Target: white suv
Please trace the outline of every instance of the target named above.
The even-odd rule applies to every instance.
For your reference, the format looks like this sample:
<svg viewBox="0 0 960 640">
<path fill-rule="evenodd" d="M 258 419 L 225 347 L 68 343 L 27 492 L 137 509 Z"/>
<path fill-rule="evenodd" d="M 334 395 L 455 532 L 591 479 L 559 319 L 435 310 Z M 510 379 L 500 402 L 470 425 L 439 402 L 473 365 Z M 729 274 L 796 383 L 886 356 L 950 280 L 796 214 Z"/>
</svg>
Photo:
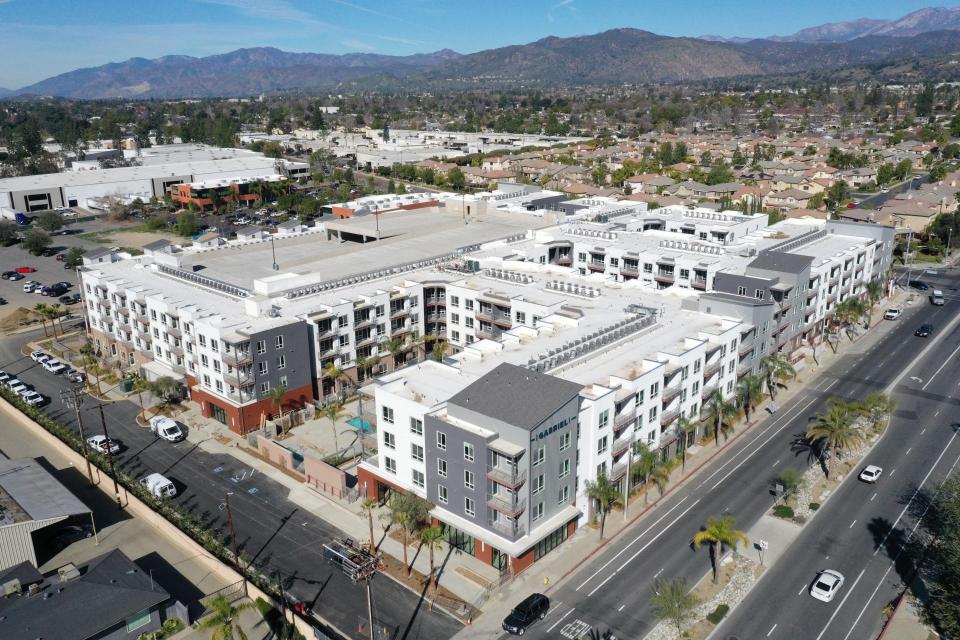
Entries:
<svg viewBox="0 0 960 640">
<path fill-rule="evenodd" d="M 178 442 L 185 439 L 185 435 L 177 422 L 170 418 L 165 416 L 154 416 L 150 421 L 150 428 L 152 432 L 162 439 L 172 442 Z"/>
</svg>

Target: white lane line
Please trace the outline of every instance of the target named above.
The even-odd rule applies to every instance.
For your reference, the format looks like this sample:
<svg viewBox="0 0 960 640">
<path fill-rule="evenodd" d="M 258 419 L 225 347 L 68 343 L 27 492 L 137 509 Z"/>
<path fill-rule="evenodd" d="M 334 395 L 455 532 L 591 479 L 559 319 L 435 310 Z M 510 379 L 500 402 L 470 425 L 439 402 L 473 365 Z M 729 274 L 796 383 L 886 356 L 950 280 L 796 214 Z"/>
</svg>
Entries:
<svg viewBox="0 0 960 640">
<path fill-rule="evenodd" d="M 855 519 L 848 528 L 848 529 L 852 529 L 855 524 L 856 524 L 857 520 Z"/>
<path fill-rule="evenodd" d="M 870 501 L 872 501 L 877 497 L 877 493 L 875 492 L 870 499 Z"/>
<path fill-rule="evenodd" d="M 896 528 L 898 524 L 927 481 L 934 470 L 960 432 L 955 431 L 953 435 L 944 448 L 941 453 L 931 466 L 921 482 L 919 484 L 910 499 L 901 512 L 898 517 L 891 526 L 884 538 L 874 551 L 873 555 L 876 556 L 883 547 L 890 535 Z"/>
<path fill-rule="evenodd" d="M 888 567 L 870 596 L 848 632 L 845 636 L 843 640 L 848 640 L 871 602 L 876 595 L 879 589 L 884 583 L 891 570 L 896 566 L 900 556 L 906 547 L 916 530 L 922 522 L 933 501 L 930 501 L 917 521 L 905 540 L 901 544 L 897 554 L 890 563 Z M 946 477 L 950 477 L 953 473 L 954 469 L 960 461 L 959 455 L 948 472 Z"/>
<path fill-rule="evenodd" d="M 798 593 L 798 596 L 803 594 L 807 589 L 808 588 L 806 584 L 805 584 Z"/>
<path fill-rule="evenodd" d="M 927 381 L 921 388 L 921 390 L 925 390 L 933 380 L 942 370 L 954 357 L 960 350 L 960 346 L 958 346 L 947 358 L 943 363 Z"/>
<path fill-rule="evenodd" d="M 935 414 L 935 417 L 939 416 L 939 415 L 941 411 L 942 410 L 937 410 Z"/>
<path fill-rule="evenodd" d="M 614 577 L 616 576 L 617 572 L 615 571 L 610 574 L 607 578 L 600 582 L 592 591 L 588 593 L 587 597 L 590 597 L 598 590 L 608 582 Z"/>
<path fill-rule="evenodd" d="M 777 459 L 775 463 L 773 463 L 772 468 L 775 468 L 781 461 L 781 459 Z"/>
<path fill-rule="evenodd" d="M 712 486 L 710 488 L 711 491 L 716 488 L 721 484 L 742 466 L 762 448 L 781 432 L 785 428 L 791 423 L 788 421 L 770 435 L 764 442 L 759 445 L 748 455 Z M 796 415 L 798 415 L 815 402 L 817 398 L 813 398 L 800 408 Z"/>
<path fill-rule="evenodd" d="M 625 605 L 621 605 L 618 610 L 618 612 L 622 612 L 625 607 Z"/>
<path fill-rule="evenodd" d="M 561 622 L 575 610 L 575 608 L 572 608 L 569 610 L 548 628 L 547 631 L 548 632 L 552 631 Z"/>
<path fill-rule="evenodd" d="M 925 433 L 926 429 L 926 427 L 925 427 L 921 430 L 920 435 L 923 435 Z M 937 413 L 939 414 L 939 410 Z"/>
<path fill-rule="evenodd" d="M 775 623 L 768 633 L 766 637 L 770 637 L 773 633 L 776 628 L 777 628 L 778 624 Z"/>
<path fill-rule="evenodd" d="M 685 496 L 673 507 L 659 518 L 635 538 L 619 552 L 579 585 L 575 590 L 578 591 L 617 559 L 621 555 L 641 538 L 657 526 L 663 520 L 667 517 L 675 510 L 680 507 L 682 503 L 689 498 Z"/>
<path fill-rule="evenodd" d="M 849 597 L 853 592 L 859 582 L 862 578 L 865 572 L 865 568 L 862 570 L 853 584 L 847 592 L 837 608 L 836 608 L 823 629 L 817 637 L 816 640 L 820 640 L 824 635 Z"/>
<path fill-rule="evenodd" d="M 912 447 L 910 447 L 905 453 L 905 455 L 909 455 L 912 450 Z"/>
<path fill-rule="evenodd" d="M 664 568 L 661 568 L 654 576 L 654 580 L 655 579 L 664 572 Z"/>
<path fill-rule="evenodd" d="M 893 469 L 890 474 L 890 478 L 891 477 L 895 474 L 896 470 L 897 469 Z"/>
<path fill-rule="evenodd" d="M 836 379 L 828 385 L 823 389 L 824 392 L 828 390 L 839 382 L 839 381 L 840 380 Z"/>
</svg>

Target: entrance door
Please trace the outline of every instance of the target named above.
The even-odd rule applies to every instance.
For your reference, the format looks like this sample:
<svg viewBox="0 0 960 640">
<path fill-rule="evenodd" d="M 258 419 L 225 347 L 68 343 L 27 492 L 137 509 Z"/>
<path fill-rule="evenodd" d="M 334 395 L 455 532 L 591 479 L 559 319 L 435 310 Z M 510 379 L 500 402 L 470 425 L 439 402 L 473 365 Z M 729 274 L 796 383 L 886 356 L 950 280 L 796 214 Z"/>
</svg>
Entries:
<svg viewBox="0 0 960 640">
<path fill-rule="evenodd" d="M 498 571 L 501 576 L 506 572 L 508 565 L 508 558 L 506 554 L 495 548 L 492 548 L 491 563 Z"/>
<path fill-rule="evenodd" d="M 225 410 L 221 407 L 215 404 L 211 403 L 212 417 L 218 421 L 225 425 L 227 424 L 227 416 Z"/>
</svg>

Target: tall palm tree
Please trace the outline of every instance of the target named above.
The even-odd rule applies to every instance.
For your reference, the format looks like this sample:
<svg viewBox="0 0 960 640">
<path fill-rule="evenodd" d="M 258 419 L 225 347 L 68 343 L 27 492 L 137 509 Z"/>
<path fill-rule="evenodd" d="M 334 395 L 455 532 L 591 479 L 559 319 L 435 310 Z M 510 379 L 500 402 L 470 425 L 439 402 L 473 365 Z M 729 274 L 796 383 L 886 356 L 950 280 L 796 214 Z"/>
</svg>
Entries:
<svg viewBox="0 0 960 640">
<path fill-rule="evenodd" d="M 45 337 L 49 337 L 49 334 L 47 330 L 47 318 L 48 320 L 47 310 L 48 306 L 43 303 L 37 303 L 33 308 L 33 310 L 37 315 L 40 319 L 44 330 Z"/>
<path fill-rule="evenodd" d="M 831 398 L 827 403 L 827 409 L 817 414 L 813 422 L 806 431 L 806 437 L 810 440 L 818 443 L 824 453 L 833 452 L 840 460 L 844 450 L 863 442 L 865 436 L 860 429 L 853 424 L 854 410 L 848 403 L 836 398 Z M 830 460 L 828 455 L 824 470 L 829 474 L 830 466 Z"/>
<path fill-rule="evenodd" d="M 200 620 L 197 626 L 200 631 L 210 631 L 210 640 L 232 640 L 236 637 L 240 640 L 248 640 L 248 637 L 237 620 L 240 613 L 255 606 L 251 601 L 238 604 L 231 604 L 227 598 L 221 595 L 213 599 L 208 605 L 211 613 Z"/>
<path fill-rule="evenodd" d="M 410 345 L 413 347 L 415 356 L 415 361 L 418 362 L 424 358 L 425 354 L 421 358 L 421 350 L 424 349 L 426 342 L 425 336 L 421 335 L 418 329 L 413 329 L 410 335 L 409 340 Z"/>
<path fill-rule="evenodd" d="M 137 393 L 138 403 L 140 410 L 139 417 L 141 421 L 145 421 L 145 408 L 143 403 L 142 392 L 149 390 L 149 383 L 138 375 L 134 374 L 132 384 L 132 390 Z"/>
<path fill-rule="evenodd" d="M 599 513 L 600 511 L 600 537 L 603 538 L 604 527 L 607 514 L 614 507 L 622 503 L 622 496 L 621 492 L 614 483 L 609 480 L 606 475 L 602 474 L 598 476 L 596 481 L 587 481 L 586 488 L 587 497 L 597 502 Z"/>
<path fill-rule="evenodd" d="M 336 402 L 327 405 L 322 409 L 322 413 L 327 419 L 331 421 L 335 447 L 335 453 L 339 452 L 337 433 L 337 423 L 345 414 L 342 403 Z"/>
<path fill-rule="evenodd" d="M 63 318 L 68 315 L 67 311 L 63 309 L 61 303 L 53 303 L 50 307 L 51 324 L 54 320 L 59 323 L 61 336 L 64 334 L 64 330 L 62 322 Z"/>
<path fill-rule="evenodd" d="M 738 382 L 737 389 L 737 395 L 745 414 L 745 421 L 749 424 L 750 415 L 753 410 L 755 405 L 762 398 L 762 380 L 759 376 L 753 375 L 747 375 Z"/>
<path fill-rule="evenodd" d="M 404 339 L 401 337 L 394 337 L 387 341 L 385 346 L 387 351 L 389 352 L 393 359 L 393 367 L 394 369 L 398 368 L 401 354 L 405 353 L 406 349 L 406 345 Z"/>
<path fill-rule="evenodd" d="M 728 515 L 724 515 L 719 518 L 710 517 L 705 528 L 697 533 L 694 537 L 694 544 L 697 549 L 705 543 L 710 545 L 713 576 L 713 582 L 718 583 L 719 562 L 724 545 L 735 549 L 738 543 L 749 544 L 749 539 L 745 533 L 733 528 L 736 522 L 735 517 Z"/>
<path fill-rule="evenodd" d="M 441 363 L 446 353 L 446 342 L 442 340 L 438 340 L 433 343 L 431 354 L 432 359 Z"/>
<path fill-rule="evenodd" d="M 428 503 L 415 495 L 396 491 L 391 493 L 387 503 L 391 522 L 399 525 L 402 540 L 404 569 L 407 576 L 411 576 L 411 568 L 408 561 L 408 546 L 411 538 L 421 527 L 428 512 Z"/>
<path fill-rule="evenodd" d="M 287 392 L 287 385 L 281 384 L 275 387 L 271 387 L 265 394 L 266 398 L 270 400 L 272 406 L 278 410 L 279 414 L 277 419 L 281 426 L 281 430 L 283 430 L 283 404 L 284 396 Z"/>
<path fill-rule="evenodd" d="M 870 321 L 872 324 L 873 309 L 874 307 L 883 295 L 884 287 L 880 280 L 874 279 L 865 284 L 865 293 L 870 305 L 868 312 Z"/>
<path fill-rule="evenodd" d="M 719 447 L 719 436 L 722 430 L 725 434 L 730 426 L 730 419 L 734 418 L 737 414 L 737 409 L 735 404 L 725 399 L 721 391 L 717 389 L 711 395 L 706 407 L 706 420 L 712 424 L 712 428 L 715 439 L 716 446 Z"/>
<path fill-rule="evenodd" d="M 786 358 L 779 354 L 774 353 L 763 357 L 761 361 L 761 366 L 771 401 L 775 399 L 777 382 L 796 377 L 796 371 L 792 364 Z"/>
<path fill-rule="evenodd" d="M 438 578 L 435 568 L 435 550 L 439 549 L 444 538 L 444 534 L 440 527 L 436 526 L 431 526 L 422 530 L 420 534 L 420 540 L 423 545 L 427 547 L 429 554 L 430 577 L 429 578 L 433 590 L 436 591 Z"/>
<path fill-rule="evenodd" d="M 376 549 L 373 520 L 373 513 L 378 505 L 377 501 L 369 498 L 365 497 L 361 503 L 361 508 L 367 516 L 368 520 L 370 539 L 369 548 L 371 553 L 375 553 Z"/>
<path fill-rule="evenodd" d="M 689 420 L 686 416 L 681 416 L 678 421 L 677 429 L 679 437 L 681 438 L 681 448 L 682 470 L 685 470 L 686 451 L 690 443 L 695 441 L 699 423 L 694 421 Z"/>
<path fill-rule="evenodd" d="M 328 362 L 324 369 L 324 374 L 334 381 L 334 393 L 339 395 L 342 390 L 342 381 L 346 375 L 344 371 L 339 368 L 334 362 Z"/>
<path fill-rule="evenodd" d="M 380 358 L 376 356 L 370 356 L 365 358 L 361 357 L 357 357 L 356 364 L 357 374 L 358 380 L 365 379 L 371 377 L 371 372 L 374 366 L 380 362 Z"/>
</svg>

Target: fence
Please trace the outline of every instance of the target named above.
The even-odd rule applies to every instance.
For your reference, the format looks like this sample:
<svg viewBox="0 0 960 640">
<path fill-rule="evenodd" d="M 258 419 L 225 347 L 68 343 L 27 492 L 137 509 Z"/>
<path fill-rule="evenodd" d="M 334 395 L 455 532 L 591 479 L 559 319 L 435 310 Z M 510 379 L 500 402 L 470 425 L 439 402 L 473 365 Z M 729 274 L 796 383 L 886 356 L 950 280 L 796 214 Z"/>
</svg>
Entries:
<svg viewBox="0 0 960 640">
<path fill-rule="evenodd" d="M 209 608 L 211 602 L 217 598 L 222 596 L 231 604 L 247 595 L 246 580 L 242 580 L 226 586 L 203 597 L 200 601 L 205 608 Z"/>
</svg>

